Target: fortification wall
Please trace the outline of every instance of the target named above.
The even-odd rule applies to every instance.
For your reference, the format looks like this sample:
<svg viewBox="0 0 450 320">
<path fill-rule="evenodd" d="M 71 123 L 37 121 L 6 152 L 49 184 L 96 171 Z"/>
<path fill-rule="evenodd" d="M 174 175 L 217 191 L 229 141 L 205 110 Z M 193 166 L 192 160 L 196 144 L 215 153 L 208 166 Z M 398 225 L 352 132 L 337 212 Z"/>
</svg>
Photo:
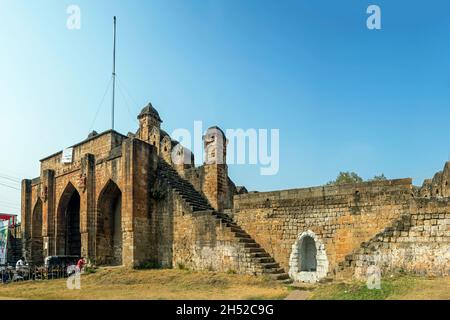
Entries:
<svg viewBox="0 0 450 320">
<path fill-rule="evenodd" d="M 271 192 L 255 193 L 234 196 L 234 220 L 272 255 L 286 270 L 290 270 L 297 261 L 294 253 L 298 250 L 297 246 L 301 243 L 301 238 L 305 235 L 311 235 L 320 246 L 320 258 L 324 260 L 322 267 L 326 269 L 324 274 L 329 274 L 344 257 L 360 246 L 361 243 L 370 239 L 404 214 L 411 212 L 412 188 L 412 179 L 402 179 L 337 186 L 329 186 Z"/>
<path fill-rule="evenodd" d="M 79 225 L 73 231 L 81 237 L 80 254 L 99 264 L 117 263 L 127 265 L 138 265 L 147 259 L 151 252 L 149 211 L 150 213 L 150 186 L 154 178 L 157 156 L 154 147 L 138 139 L 126 139 L 121 135 L 111 131 L 94 137 L 74 146 L 74 155 L 72 164 L 60 164 L 61 152 L 41 161 L 41 175 L 39 179 L 24 180 L 22 186 L 22 218 L 24 234 L 24 253 L 31 262 L 42 263 L 44 256 L 67 254 L 67 217 L 66 212 L 71 198 L 75 194 L 79 196 L 77 213 L 73 215 Z M 109 223 L 114 220 L 114 210 L 118 210 L 120 221 L 113 226 Z M 111 250 L 114 236 L 118 236 L 114 245 L 114 255 Z M 113 210 L 113 203 L 118 205 Z"/>
<path fill-rule="evenodd" d="M 236 191 L 236 188 L 233 182 L 228 176 L 228 170 L 226 165 L 203 165 L 199 167 L 184 168 L 182 176 L 192 184 L 195 189 L 203 195 L 216 210 L 221 211 L 233 208 L 233 197 Z"/>
<path fill-rule="evenodd" d="M 196 270 L 212 270 L 222 272 L 230 271 L 249 274 L 259 274 L 263 272 L 260 265 L 252 261 L 250 253 L 244 247 L 244 243 L 240 242 L 231 229 L 216 216 L 212 210 L 192 212 L 180 196 L 168 189 L 163 199 L 157 203 L 154 217 L 152 221 L 155 239 L 161 235 L 155 247 L 157 261 L 164 267 L 181 267 Z"/>
<path fill-rule="evenodd" d="M 375 266 L 380 270 L 382 275 L 401 271 L 421 275 L 441 276 L 450 275 L 450 198 L 445 199 L 417 199 L 411 214 L 404 215 L 383 231 L 364 243 L 341 263 L 337 276 L 347 276 L 351 275 L 359 279 L 366 279 L 369 272 L 374 272 L 367 268 Z"/>
</svg>

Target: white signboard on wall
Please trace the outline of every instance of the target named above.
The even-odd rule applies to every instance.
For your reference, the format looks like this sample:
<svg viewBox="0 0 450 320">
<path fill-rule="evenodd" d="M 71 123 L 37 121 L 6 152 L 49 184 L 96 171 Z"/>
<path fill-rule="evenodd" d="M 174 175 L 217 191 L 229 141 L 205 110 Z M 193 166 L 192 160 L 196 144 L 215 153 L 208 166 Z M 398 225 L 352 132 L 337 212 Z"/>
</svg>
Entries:
<svg viewBox="0 0 450 320">
<path fill-rule="evenodd" d="M 66 164 L 71 164 L 73 161 L 73 148 L 68 148 L 64 150 L 62 156 L 61 163 Z"/>
</svg>

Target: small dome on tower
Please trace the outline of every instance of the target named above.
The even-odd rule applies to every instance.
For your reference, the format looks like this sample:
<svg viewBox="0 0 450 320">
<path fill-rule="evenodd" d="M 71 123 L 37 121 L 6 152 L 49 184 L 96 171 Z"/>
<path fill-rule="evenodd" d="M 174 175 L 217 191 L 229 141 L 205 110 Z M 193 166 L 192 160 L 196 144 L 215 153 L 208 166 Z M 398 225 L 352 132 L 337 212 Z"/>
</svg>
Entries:
<svg viewBox="0 0 450 320">
<path fill-rule="evenodd" d="M 157 110 L 153 107 L 151 103 L 148 103 L 142 110 L 138 116 L 138 119 L 140 119 L 148 115 L 152 117 L 161 122 L 163 122 L 162 121 Z"/>
<path fill-rule="evenodd" d="M 161 141 L 166 137 L 168 137 L 170 142 L 170 139 L 171 141 L 169 134 L 165 131 L 161 129 L 160 132 L 160 141 Z"/>
<path fill-rule="evenodd" d="M 88 139 L 90 139 L 98 135 L 98 132 L 94 130 L 91 132 L 90 132 L 87 138 Z"/>
<path fill-rule="evenodd" d="M 208 128 L 205 135 L 211 135 L 215 133 L 220 133 L 224 139 L 226 136 L 224 132 L 220 127 L 216 126 L 213 126 Z"/>
</svg>

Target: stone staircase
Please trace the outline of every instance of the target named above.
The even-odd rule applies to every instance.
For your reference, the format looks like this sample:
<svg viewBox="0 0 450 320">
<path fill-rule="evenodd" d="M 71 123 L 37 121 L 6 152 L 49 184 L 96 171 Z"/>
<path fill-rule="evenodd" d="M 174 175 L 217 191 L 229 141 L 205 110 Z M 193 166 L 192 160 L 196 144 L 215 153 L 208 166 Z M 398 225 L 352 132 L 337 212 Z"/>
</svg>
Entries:
<svg viewBox="0 0 450 320">
<path fill-rule="evenodd" d="M 402 214 L 398 219 L 394 221 L 382 231 L 377 234 L 367 241 L 361 243 L 357 248 L 353 250 L 350 254 L 346 255 L 344 260 L 339 262 L 333 271 L 336 276 L 345 277 L 349 277 L 353 275 L 353 269 L 355 266 L 356 262 L 360 256 L 370 254 L 377 251 L 381 247 L 386 243 L 382 240 L 387 237 L 390 238 L 395 236 L 395 233 L 398 233 L 402 231 L 408 231 L 411 227 L 411 214 Z"/>
<path fill-rule="evenodd" d="M 202 194 L 197 191 L 188 181 L 184 179 L 166 162 L 162 159 L 159 159 L 157 177 L 163 180 L 174 192 L 180 196 L 183 200 L 191 209 L 193 213 L 198 212 L 208 212 L 216 218 L 216 223 L 225 228 L 234 235 L 234 238 L 244 250 L 247 257 L 255 267 L 254 273 L 266 275 L 276 280 L 286 283 L 292 282 L 289 276 L 271 256 L 248 234 L 226 214 L 217 212 L 214 210 Z"/>
<path fill-rule="evenodd" d="M 214 212 L 211 213 L 216 217 L 216 221 L 231 232 L 232 232 L 235 238 L 243 248 L 247 256 L 256 267 L 255 273 L 260 274 L 267 275 L 270 277 L 283 282 L 284 283 L 290 283 L 292 282 L 289 276 L 271 256 L 248 234 L 228 216 L 222 213 Z"/>
<path fill-rule="evenodd" d="M 171 167 L 167 162 L 160 158 L 158 164 L 158 172 L 157 174 L 158 178 L 162 178 L 178 195 L 180 195 L 193 212 L 200 211 L 209 210 L 213 210 L 213 209 L 205 198 L 193 187 L 191 183 L 184 179 L 178 174 L 176 170 Z"/>
</svg>

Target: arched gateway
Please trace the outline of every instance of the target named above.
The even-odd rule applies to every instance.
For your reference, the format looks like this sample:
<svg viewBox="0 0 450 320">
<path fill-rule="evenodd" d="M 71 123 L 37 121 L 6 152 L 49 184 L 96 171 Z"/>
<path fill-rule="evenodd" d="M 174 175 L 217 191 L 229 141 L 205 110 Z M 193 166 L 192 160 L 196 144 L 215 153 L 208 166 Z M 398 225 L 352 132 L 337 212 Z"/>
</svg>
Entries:
<svg viewBox="0 0 450 320">
<path fill-rule="evenodd" d="M 328 271 L 328 265 L 329 265 L 325 250 L 325 246 L 315 234 L 315 233 L 309 230 L 299 235 L 292 247 L 289 263 L 289 274 L 292 279 L 296 281 L 307 282 L 316 282 L 326 276 Z"/>
<path fill-rule="evenodd" d="M 81 244 L 80 221 L 80 195 L 73 185 L 70 182 L 66 187 L 60 199 L 57 214 L 57 254 L 62 255 L 74 255 L 81 256 Z"/>
<path fill-rule="evenodd" d="M 97 263 L 101 265 L 122 265 L 122 223 L 121 219 L 122 201 L 122 193 L 117 184 L 110 180 L 108 182 L 101 192 L 98 200 L 97 229 L 96 253 L 97 259 Z"/>
</svg>

